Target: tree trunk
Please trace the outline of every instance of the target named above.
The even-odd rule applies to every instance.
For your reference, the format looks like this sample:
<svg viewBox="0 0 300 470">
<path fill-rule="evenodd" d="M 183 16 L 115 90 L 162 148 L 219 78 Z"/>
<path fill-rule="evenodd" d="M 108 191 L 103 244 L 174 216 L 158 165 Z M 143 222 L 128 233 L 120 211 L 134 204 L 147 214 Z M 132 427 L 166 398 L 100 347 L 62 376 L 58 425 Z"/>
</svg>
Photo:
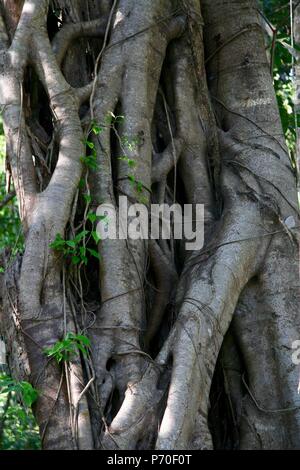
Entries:
<svg viewBox="0 0 300 470">
<path fill-rule="evenodd" d="M 27 0 L 19 2 L 2 1 L 0 23 L 0 96 L 7 146 L 7 157 L 16 190 L 25 237 L 25 252 L 6 267 L 2 279 L 0 329 L 7 339 L 11 370 L 16 377 L 28 379 L 40 393 L 34 408 L 44 449 L 199 449 L 224 448 L 261 449 L 300 449 L 300 399 L 297 394 L 298 370 L 292 359 L 292 343 L 300 337 L 297 227 L 299 223 L 295 175 L 286 148 L 264 46 L 264 37 L 254 0 L 188 0 L 184 1 L 158 0 L 86 0 Z M 144 205 L 168 203 L 204 204 L 205 244 L 201 250 L 187 251 L 183 240 L 107 239 L 92 241 L 94 213 L 99 204 L 108 204 L 119 212 L 119 195 Z M 44 353 L 69 332 L 85 335 L 91 340 L 89 355 L 78 351 L 59 364 Z M 68 252 L 54 249 L 58 234 L 70 243 Z M 82 250 L 69 259 L 77 237 Z M 226 391 L 223 403 L 218 401 L 218 389 Z"/>
</svg>

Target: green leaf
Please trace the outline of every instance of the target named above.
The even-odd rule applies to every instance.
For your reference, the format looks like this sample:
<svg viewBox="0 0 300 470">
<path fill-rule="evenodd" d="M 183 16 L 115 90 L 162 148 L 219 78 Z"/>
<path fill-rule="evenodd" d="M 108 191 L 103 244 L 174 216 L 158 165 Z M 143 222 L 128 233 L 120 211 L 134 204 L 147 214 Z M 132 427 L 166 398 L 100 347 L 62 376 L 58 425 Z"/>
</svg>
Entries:
<svg viewBox="0 0 300 470">
<path fill-rule="evenodd" d="M 3 375 L 0 378 L 0 387 L 1 393 L 5 393 L 14 392 L 18 394 L 22 399 L 25 405 L 29 407 L 35 402 L 38 397 L 38 392 L 29 382 L 25 381 L 17 382 L 9 376 Z"/>
<path fill-rule="evenodd" d="M 92 128 L 92 132 L 96 135 L 100 134 L 103 130 L 103 128 L 99 126 L 95 125 Z"/>
<path fill-rule="evenodd" d="M 141 193 L 143 190 L 143 185 L 140 181 L 138 182 L 137 183 L 136 188 L 138 193 Z"/>
<path fill-rule="evenodd" d="M 88 194 L 84 194 L 83 196 L 85 200 L 88 204 L 92 201 L 92 197 Z"/>
<path fill-rule="evenodd" d="M 87 354 L 87 352 L 83 346 L 79 343 L 77 345 L 78 350 L 82 352 L 84 356 L 85 355 Z"/>
<path fill-rule="evenodd" d="M 89 231 L 85 230 L 82 231 L 78 234 L 75 236 L 74 240 L 76 243 L 77 245 L 83 238 L 84 240 L 85 236 L 89 234 Z"/>
<path fill-rule="evenodd" d="M 87 216 L 87 219 L 93 223 L 97 220 L 97 215 L 95 213 L 91 212 L 89 212 Z"/>
<path fill-rule="evenodd" d="M 136 181 L 135 178 L 135 176 L 133 175 L 128 175 L 128 178 L 132 186 L 134 186 Z"/>
<path fill-rule="evenodd" d="M 94 157 L 90 156 L 88 156 L 87 158 L 86 156 L 85 162 L 86 166 L 93 170 L 96 170 L 98 167 L 97 163 Z"/>
<path fill-rule="evenodd" d="M 87 248 L 87 250 L 91 255 L 99 260 L 101 259 L 100 255 L 97 251 L 93 249 Z"/>
<path fill-rule="evenodd" d="M 81 256 L 85 256 L 86 254 L 86 247 L 82 246 L 79 248 L 79 251 Z"/>
<path fill-rule="evenodd" d="M 38 396 L 38 393 L 36 389 L 32 387 L 33 386 L 29 383 L 25 381 L 23 381 L 19 384 L 21 384 L 21 392 L 24 403 L 29 407 L 31 407 L 33 403 L 37 400 Z"/>
<path fill-rule="evenodd" d="M 94 149 L 95 146 L 93 142 L 87 139 L 86 139 L 82 142 L 91 149 Z"/>
<path fill-rule="evenodd" d="M 89 168 L 95 170 L 99 167 L 98 166 L 96 158 L 96 154 L 93 155 L 80 158 L 81 162 Z"/>
<path fill-rule="evenodd" d="M 97 231 L 92 231 L 91 233 L 92 237 L 94 240 L 97 245 L 101 239 L 102 238 L 98 235 Z"/>
<path fill-rule="evenodd" d="M 136 162 L 132 159 L 128 159 L 128 164 L 130 168 L 132 168 L 136 166 Z"/>
<path fill-rule="evenodd" d="M 85 181 L 82 177 L 79 182 L 78 188 L 79 187 L 81 189 L 83 189 L 85 186 Z"/>
<path fill-rule="evenodd" d="M 54 249 L 59 251 L 60 250 L 64 247 L 66 243 L 64 239 L 62 238 L 61 234 L 58 233 L 55 238 L 53 242 L 51 244 L 50 242 L 50 247 Z"/>
<path fill-rule="evenodd" d="M 89 346 L 90 346 L 90 342 L 89 338 L 85 337 L 87 336 L 82 335 L 78 335 L 76 336 L 78 340 L 82 342 L 84 345 Z"/>
<path fill-rule="evenodd" d="M 126 156 L 121 156 L 123 157 L 118 157 L 118 161 L 119 160 L 126 162 L 130 168 L 134 168 L 136 165 L 136 164 L 135 160 L 131 159 Z"/>
<path fill-rule="evenodd" d="M 107 215 L 97 215 L 97 219 L 102 222 L 106 221 L 107 223 L 109 220 L 109 219 Z"/>
</svg>

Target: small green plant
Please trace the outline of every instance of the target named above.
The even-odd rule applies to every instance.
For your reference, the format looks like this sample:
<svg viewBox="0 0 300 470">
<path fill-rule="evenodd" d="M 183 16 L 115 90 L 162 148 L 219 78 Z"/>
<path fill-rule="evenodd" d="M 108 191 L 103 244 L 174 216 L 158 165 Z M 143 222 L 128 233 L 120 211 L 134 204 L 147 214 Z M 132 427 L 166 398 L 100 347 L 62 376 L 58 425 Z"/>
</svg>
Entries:
<svg viewBox="0 0 300 470">
<path fill-rule="evenodd" d="M 0 251 L 9 248 L 11 252 L 11 260 L 19 253 L 24 250 L 24 241 L 16 198 L 15 196 L 10 202 L 0 209 L 0 218 L 1 222 L 0 227 Z M 0 201 L 1 203 L 7 194 L 6 189 L 6 178 L 5 173 L 2 169 L 2 162 L 4 162 L 4 156 L 1 147 L 1 134 L 0 137 Z"/>
<path fill-rule="evenodd" d="M 96 152 L 94 143 L 88 140 L 84 140 L 84 143 L 89 147 L 91 151 L 89 155 L 82 156 L 80 159 L 83 164 L 89 169 L 91 170 L 95 170 L 98 168 L 97 159 L 97 154 Z"/>
<path fill-rule="evenodd" d="M 90 151 L 88 155 L 82 156 L 80 159 L 83 164 L 90 170 L 95 170 L 98 168 L 97 157 L 97 153 L 95 148 L 95 144 L 87 137 L 83 142 L 85 146 L 89 148 Z M 93 134 L 98 135 L 103 131 L 103 128 L 96 123 L 96 121 L 92 121 L 90 130 L 88 134 L 89 136 L 92 131 Z"/>
<path fill-rule="evenodd" d="M 151 193 L 151 190 L 147 189 L 146 186 L 140 181 L 136 179 L 134 175 L 130 174 L 126 176 L 129 180 L 130 184 L 136 192 L 139 203 L 147 205 L 147 198 L 144 194 L 143 196 L 144 189 L 146 189 Z"/>
<path fill-rule="evenodd" d="M 95 250 L 86 246 L 84 242 L 87 236 L 91 236 L 97 244 L 99 241 L 99 237 L 96 231 L 82 230 L 72 239 L 66 240 L 58 233 L 55 238 L 55 239 L 50 245 L 50 247 L 57 251 L 62 253 L 65 258 L 70 258 L 73 265 L 81 263 L 87 266 L 88 262 L 88 254 L 100 260 L 100 254 Z M 97 220 L 93 217 L 97 218 L 96 214 L 90 212 L 87 217 L 90 221 Z"/>
<path fill-rule="evenodd" d="M 97 157 L 97 153 L 96 151 L 94 142 L 87 137 L 83 142 L 85 146 L 89 148 L 89 154 L 81 157 L 81 162 L 90 170 L 94 170 L 98 169 Z M 123 121 L 125 116 L 117 116 L 113 114 L 115 113 L 109 112 L 105 119 L 106 126 L 107 125 L 114 128 L 114 125 Z M 98 135 L 103 131 L 103 127 L 99 125 L 96 121 L 92 121 L 89 132 L 88 133 L 88 137 L 92 133 Z"/>
<path fill-rule="evenodd" d="M 30 383 L 26 381 L 22 381 L 18 382 L 9 376 L 5 374 L 0 376 L 0 393 L 3 394 L 14 392 L 21 398 L 23 402 L 26 406 L 31 407 L 33 403 L 37 400 L 38 396 L 38 392 Z"/>
<path fill-rule="evenodd" d="M 41 446 L 38 429 L 30 407 L 36 400 L 38 396 L 38 391 L 32 387 L 29 383 L 25 381 L 17 382 L 8 375 L 4 373 L 0 375 L 0 421 L 2 425 L 1 434 L 0 450 L 12 450 L 35 449 L 40 449 Z"/>
<path fill-rule="evenodd" d="M 136 164 L 135 160 L 129 158 L 125 155 L 121 157 L 118 157 L 118 160 L 126 162 L 130 168 L 134 168 L 136 165 Z"/>
<path fill-rule="evenodd" d="M 128 175 L 128 180 L 129 178 L 130 183 L 134 189 L 135 189 L 138 194 L 141 194 L 143 191 L 143 183 L 140 181 L 136 180 L 135 176 L 133 175 Z"/>
<path fill-rule="evenodd" d="M 88 356 L 88 350 L 90 346 L 90 340 L 86 336 L 70 332 L 69 331 L 61 341 L 57 341 L 52 347 L 43 350 L 47 357 L 56 359 L 55 360 L 59 363 L 63 361 L 69 361 L 80 351 L 84 356 Z"/>
<path fill-rule="evenodd" d="M 141 139 L 139 136 L 131 137 L 125 134 L 123 134 L 121 138 L 121 141 L 122 145 L 130 151 L 133 151 L 135 148 L 141 144 Z"/>
<path fill-rule="evenodd" d="M 91 124 L 91 130 L 95 135 L 99 135 L 103 130 L 103 127 L 99 126 L 97 122 L 96 121 L 92 121 Z"/>
<path fill-rule="evenodd" d="M 128 174 L 127 177 L 131 185 L 137 194 L 139 202 L 142 203 L 147 204 L 147 199 L 146 197 L 142 195 L 144 189 L 144 185 L 141 181 L 137 180 L 133 174 Z M 128 166 L 131 170 L 132 169 L 136 167 L 136 161 L 132 159 L 125 155 L 122 156 L 117 158 L 121 161 L 125 162 Z"/>
</svg>

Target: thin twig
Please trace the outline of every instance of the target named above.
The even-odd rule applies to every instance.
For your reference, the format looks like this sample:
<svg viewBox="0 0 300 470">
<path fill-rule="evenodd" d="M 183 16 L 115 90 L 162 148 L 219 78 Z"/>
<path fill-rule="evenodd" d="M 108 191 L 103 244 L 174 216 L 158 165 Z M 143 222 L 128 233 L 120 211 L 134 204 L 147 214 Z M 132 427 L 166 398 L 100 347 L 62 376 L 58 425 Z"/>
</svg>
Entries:
<svg viewBox="0 0 300 470">
<path fill-rule="evenodd" d="M 16 195 L 16 192 L 14 191 L 12 191 L 3 198 L 1 202 L 0 200 L 0 210 L 6 206 Z"/>
</svg>

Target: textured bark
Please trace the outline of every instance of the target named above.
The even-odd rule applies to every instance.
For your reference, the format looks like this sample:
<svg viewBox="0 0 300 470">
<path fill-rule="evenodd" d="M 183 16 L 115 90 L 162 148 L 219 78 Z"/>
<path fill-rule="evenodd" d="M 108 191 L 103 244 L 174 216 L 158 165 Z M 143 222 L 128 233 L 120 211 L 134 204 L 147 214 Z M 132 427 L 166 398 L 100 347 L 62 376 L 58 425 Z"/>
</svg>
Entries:
<svg viewBox="0 0 300 470">
<path fill-rule="evenodd" d="M 295 68 L 295 100 L 294 104 L 296 113 L 299 114 L 300 98 L 300 73 L 299 54 L 297 54 Z M 295 43 L 299 48 L 300 40 L 300 5 L 297 5 L 294 11 L 294 39 Z M 297 169 L 299 174 L 300 162 L 300 132 L 298 127 L 297 130 L 296 154 Z M 299 178 L 298 180 L 298 188 L 299 186 Z"/>
<path fill-rule="evenodd" d="M 197 449 L 226 448 L 259 449 L 300 448 L 300 422 L 297 367 L 292 362 L 292 344 L 300 332 L 296 229 L 299 223 L 295 178 L 285 145 L 264 46 L 259 16 L 253 0 L 191 0 L 176 2 L 170 0 L 68 1 L 56 0 L 52 5 L 60 10 L 56 19 L 46 0 L 26 0 L 21 15 L 13 8 L 21 2 L 2 2 L 0 29 L 1 56 L 0 95 L 9 160 L 25 235 L 25 252 L 2 276 L 0 327 L 7 339 L 11 334 L 10 367 L 16 377 L 27 377 L 41 393 L 34 409 L 45 449 L 139 449 Z M 118 210 L 118 195 L 127 195 L 129 201 L 140 201 L 128 175 L 128 164 L 118 156 L 123 155 L 137 163 L 131 171 L 141 184 L 144 204 L 178 201 L 205 205 L 205 247 L 200 251 L 186 252 L 183 243 L 161 240 L 103 240 L 98 245 L 101 263 L 91 262 L 80 273 L 48 246 L 57 234 L 73 236 L 78 225 L 85 226 L 88 207 L 84 207 L 78 185 L 83 175 L 91 200 L 90 209 L 107 202 Z M 68 331 L 84 332 L 91 340 L 91 356 L 77 356 L 60 368 L 42 352 L 61 338 Z M 95 120 L 104 130 L 93 138 L 98 168 L 87 172 L 81 162 L 85 151 L 84 140 Z M 110 112 L 125 118 L 114 126 L 104 125 Z M 218 389 L 225 390 L 224 402 L 218 404 Z M 135 145 L 125 145 L 126 140 L 134 139 Z"/>
</svg>

